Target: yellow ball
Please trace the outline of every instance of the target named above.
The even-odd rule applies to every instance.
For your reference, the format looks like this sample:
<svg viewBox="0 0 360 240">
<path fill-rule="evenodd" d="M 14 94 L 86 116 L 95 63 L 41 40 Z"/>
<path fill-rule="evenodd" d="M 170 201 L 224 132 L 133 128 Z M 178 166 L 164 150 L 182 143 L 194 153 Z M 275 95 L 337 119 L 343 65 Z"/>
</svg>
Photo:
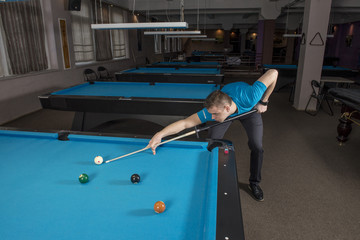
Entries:
<svg viewBox="0 0 360 240">
<path fill-rule="evenodd" d="M 100 156 L 96 156 L 94 160 L 95 164 L 99 165 L 103 163 L 103 158 Z"/>
</svg>

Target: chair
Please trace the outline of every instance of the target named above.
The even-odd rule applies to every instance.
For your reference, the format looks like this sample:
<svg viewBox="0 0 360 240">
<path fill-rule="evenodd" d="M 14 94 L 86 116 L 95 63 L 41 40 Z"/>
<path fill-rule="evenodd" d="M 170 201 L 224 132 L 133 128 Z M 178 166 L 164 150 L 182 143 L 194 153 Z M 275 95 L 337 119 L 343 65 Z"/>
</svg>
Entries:
<svg viewBox="0 0 360 240">
<path fill-rule="evenodd" d="M 90 82 L 98 81 L 99 80 L 98 76 L 94 70 L 90 69 L 85 69 L 83 75 L 84 73 L 84 80 Z"/>
<path fill-rule="evenodd" d="M 102 81 L 109 81 L 113 80 L 113 78 L 105 67 L 101 66 L 99 66 L 97 70 L 98 72 L 99 80 Z"/>
<path fill-rule="evenodd" d="M 319 82 L 315 80 L 312 80 L 311 82 L 311 86 L 313 90 L 305 109 L 305 112 L 313 116 L 314 116 L 317 114 L 321 107 L 321 105 L 324 99 L 325 99 L 330 111 L 329 115 L 333 116 L 333 112 L 329 102 L 328 99 L 327 92 L 325 88 L 322 88 Z M 310 103 L 313 98 L 317 99 L 316 100 L 316 107 L 315 111 L 310 111 L 309 112 L 308 107 Z"/>
</svg>

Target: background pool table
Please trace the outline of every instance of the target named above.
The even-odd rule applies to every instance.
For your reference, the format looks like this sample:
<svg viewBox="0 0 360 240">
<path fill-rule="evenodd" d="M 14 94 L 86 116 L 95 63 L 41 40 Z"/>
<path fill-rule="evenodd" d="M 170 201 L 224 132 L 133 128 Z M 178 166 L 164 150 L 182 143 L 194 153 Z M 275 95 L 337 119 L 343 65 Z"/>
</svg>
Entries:
<svg viewBox="0 0 360 240">
<path fill-rule="evenodd" d="M 116 72 L 115 75 L 117 81 L 130 82 L 155 82 L 178 83 L 211 83 L 222 84 L 224 80 L 224 76 L 219 68 L 155 68 L 151 68 L 141 67 L 127 70 L 120 72 Z"/>
<path fill-rule="evenodd" d="M 355 122 L 359 125 L 360 123 L 360 89 L 354 88 L 355 89 L 336 88 L 332 88 L 327 91 L 330 95 L 342 103 L 341 114 L 337 128 L 338 135 L 337 138 L 340 144 L 342 144 L 347 141 L 350 134 L 352 130 L 352 123 Z"/>
<path fill-rule="evenodd" d="M 151 64 L 145 66 L 148 67 L 155 67 L 159 68 L 163 67 L 172 68 L 180 68 L 178 67 L 185 68 L 220 68 L 222 67 L 221 63 L 217 62 L 194 62 L 190 61 L 188 62 L 158 62 Z"/>
<path fill-rule="evenodd" d="M 38 96 L 43 108 L 70 111 L 77 111 L 74 120 L 72 130 L 88 130 L 103 123 L 124 118 L 132 118 L 150 121 L 160 125 L 165 126 L 177 120 L 182 119 L 202 109 L 204 100 L 212 91 L 220 89 L 220 86 L 215 84 L 196 84 L 174 83 L 156 83 L 132 82 L 92 82 L 78 85 L 48 94 Z"/>
<path fill-rule="evenodd" d="M 355 76 L 358 72 L 349 68 L 346 68 L 338 66 L 323 66 L 322 69 L 322 76 L 335 76 L 350 77 Z M 264 71 L 266 71 L 269 69 L 277 69 L 279 73 L 279 76 L 287 76 L 296 77 L 297 73 L 298 67 L 297 65 L 276 65 L 264 64 L 263 67 Z"/>
<path fill-rule="evenodd" d="M 275 69 L 278 70 L 278 80 L 276 85 L 275 90 L 278 90 L 287 85 L 296 81 L 296 79 L 298 67 L 297 65 L 276 65 L 264 64 L 263 66 L 263 70 L 264 74 L 267 70 L 271 69 Z M 321 76 L 330 76 L 351 77 L 355 77 L 358 73 L 358 71 L 338 66 L 323 66 Z"/>
<path fill-rule="evenodd" d="M 0 235 L 2 240 L 15 239 L 108 239 L 173 239 L 244 239 L 242 219 L 233 147 L 224 143 L 222 147 L 207 151 L 207 142 L 188 142 L 180 141 L 168 143 L 159 148 L 155 157 L 149 150 L 108 164 L 94 165 L 94 156 L 101 155 L 105 160 L 143 148 L 147 145 L 148 139 L 125 138 L 112 136 L 80 135 L 65 132 L 53 133 L 17 131 L 0 129 L 0 153 L 2 157 L 0 164 L 1 197 L 0 202 Z M 158 214 L 153 211 L 155 201 L 164 201 L 166 205 L 165 213 Z M 78 180 L 78 176 L 83 173 L 89 174 L 89 183 L 81 184 Z M 139 184 L 132 184 L 129 177 L 135 173 L 140 174 L 141 180 Z M 224 154 L 224 147 L 229 148 L 229 154 Z"/>
<path fill-rule="evenodd" d="M 193 51 L 192 54 L 192 56 L 188 58 L 194 61 L 217 61 L 222 62 L 226 61 L 226 54 L 222 52 L 204 51 Z"/>
</svg>

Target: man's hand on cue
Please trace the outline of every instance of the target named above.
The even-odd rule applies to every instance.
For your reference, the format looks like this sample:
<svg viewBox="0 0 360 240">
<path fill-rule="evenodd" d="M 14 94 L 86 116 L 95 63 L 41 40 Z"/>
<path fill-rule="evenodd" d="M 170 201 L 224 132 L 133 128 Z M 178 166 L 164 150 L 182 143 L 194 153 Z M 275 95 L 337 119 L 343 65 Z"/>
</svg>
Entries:
<svg viewBox="0 0 360 240">
<path fill-rule="evenodd" d="M 263 113 L 267 111 L 267 106 L 257 103 L 259 104 L 255 105 L 255 109 L 259 110 L 258 111 L 258 113 Z"/>
<path fill-rule="evenodd" d="M 160 137 L 158 133 L 157 134 L 156 133 L 150 141 L 148 145 L 148 147 L 150 147 L 154 155 L 156 154 L 156 149 L 159 143 L 161 143 L 162 137 Z"/>
</svg>

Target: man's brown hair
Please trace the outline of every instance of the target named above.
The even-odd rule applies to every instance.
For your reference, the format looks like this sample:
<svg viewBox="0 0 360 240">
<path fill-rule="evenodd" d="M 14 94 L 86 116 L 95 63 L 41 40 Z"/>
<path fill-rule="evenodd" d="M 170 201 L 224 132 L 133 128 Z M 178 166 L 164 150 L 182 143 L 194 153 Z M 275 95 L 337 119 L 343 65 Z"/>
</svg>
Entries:
<svg viewBox="0 0 360 240">
<path fill-rule="evenodd" d="M 223 106 L 226 104 L 230 104 L 231 106 L 232 99 L 225 93 L 219 90 L 217 90 L 208 95 L 209 96 L 205 99 L 204 106 L 204 107 L 208 109 L 214 106 Z"/>
</svg>

